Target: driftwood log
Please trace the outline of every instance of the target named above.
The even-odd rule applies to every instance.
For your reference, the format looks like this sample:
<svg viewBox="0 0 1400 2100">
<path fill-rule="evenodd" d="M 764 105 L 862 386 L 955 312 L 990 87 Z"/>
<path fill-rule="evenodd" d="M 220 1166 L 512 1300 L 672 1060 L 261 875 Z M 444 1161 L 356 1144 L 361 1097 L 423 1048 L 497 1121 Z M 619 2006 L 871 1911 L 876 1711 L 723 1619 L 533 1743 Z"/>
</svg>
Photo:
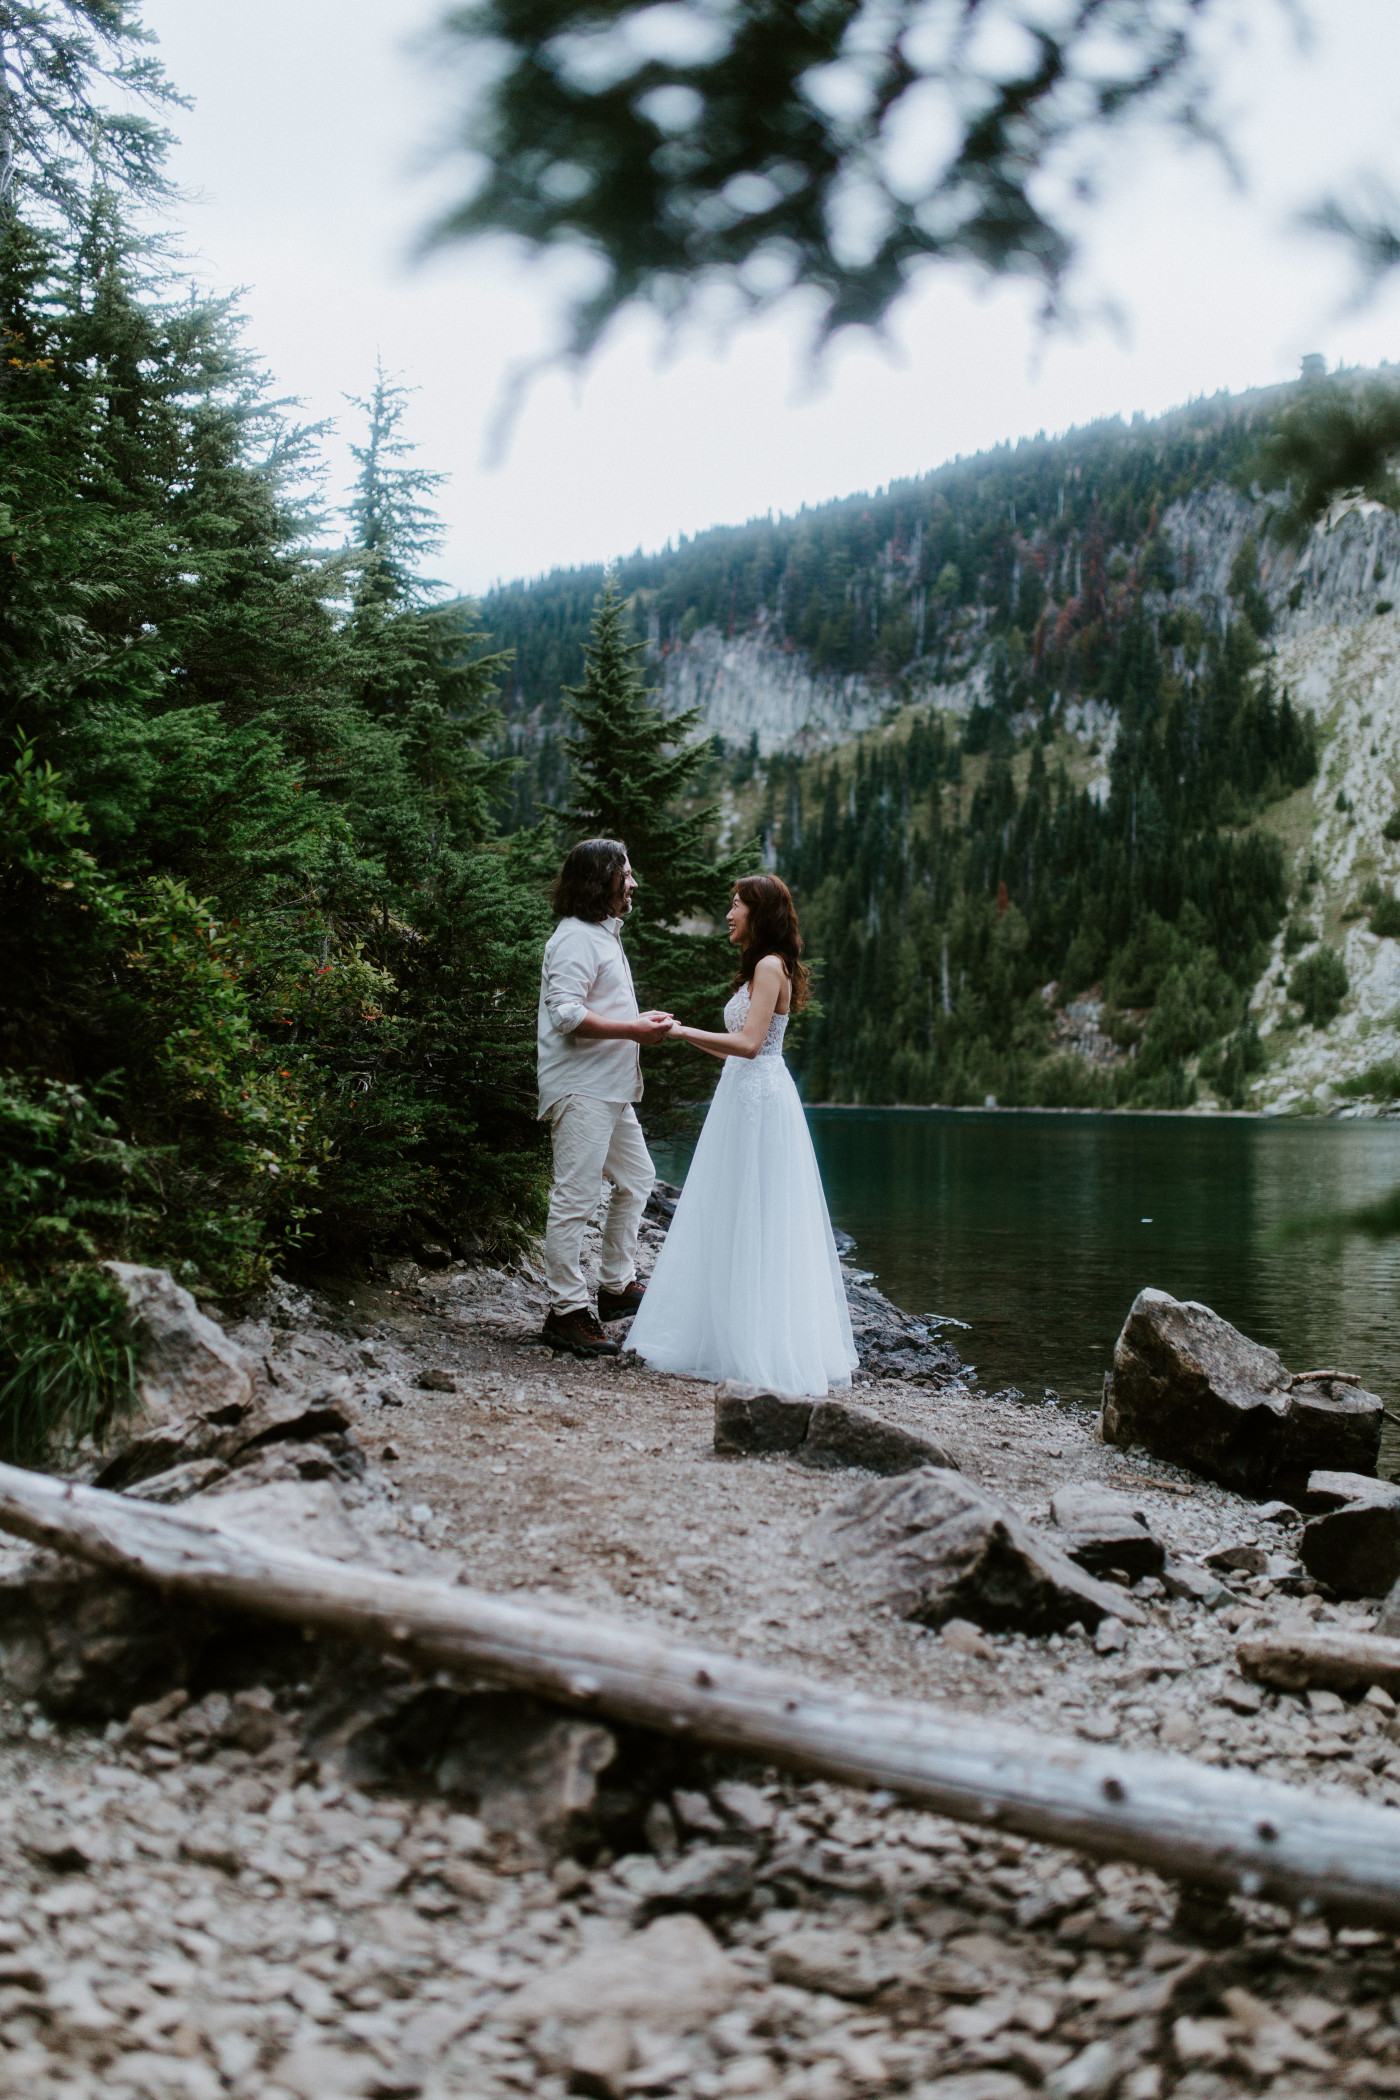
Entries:
<svg viewBox="0 0 1400 2100">
<path fill-rule="evenodd" d="M 1346 1692 L 1379 1686 L 1400 1700 L 1400 1640 L 1370 1633 L 1332 1632 L 1283 1631 L 1248 1637 L 1237 1643 L 1236 1656 L 1243 1673 L 1277 1689 L 1299 1692 L 1311 1687 Z"/>
<path fill-rule="evenodd" d="M 275 1618 L 396 1654 L 425 1669 L 481 1677 L 619 1720 L 733 1749 L 802 1773 L 893 1790 L 940 1813 L 1104 1857 L 1125 1858 L 1198 1886 L 1292 1904 L 1367 1923 L 1400 1926 L 1400 1813 L 1338 1797 L 1325 1797 L 1173 1757 L 1118 1751 L 977 1721 L 951 1720 L 925 1706 L 868 1697 L 664 1639 L 649 1631 L 452 1587 L 412 1581 L 282 1548 L 184 1512 L 0 1465 L 0 1528 L 170 1593 Z"/>
</svg>

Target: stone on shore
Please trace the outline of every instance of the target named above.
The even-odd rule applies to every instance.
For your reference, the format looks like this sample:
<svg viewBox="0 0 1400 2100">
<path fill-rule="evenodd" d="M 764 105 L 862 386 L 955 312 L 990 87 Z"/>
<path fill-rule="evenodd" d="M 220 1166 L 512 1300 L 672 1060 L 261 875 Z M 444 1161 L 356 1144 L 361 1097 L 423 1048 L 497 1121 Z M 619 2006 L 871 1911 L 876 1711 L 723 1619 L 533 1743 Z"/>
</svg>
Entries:
<svg viewBox="0 0 1400 2100">
<path fill-rule="evenodd" d="M 659 1917 L 628 1941 L 591 1948 L 549 1971 L 531 1977 L 509 2002 L 510 2023 L 526 2028 L 545 2018 L 579 2024 L 606 2016 L 643 2020 L 650 2029 L 666 2032 L 686 2031 L 722 2012 L 744 1987 L 744 1972 L 731 1961 L 702 1922 L 686 1912 Z"/>
<path fill-rule="evenodd" d="M 1386 1597 L 1400 1579 L 1400 1487 L 1362 1477 L 1354 1482 L 1358 1491 L 1350 1500 L 1336 1504 L 1304 1525 L 1299 1552 L 1308 1575 L 1327 1584 L 1343 1598 Z M 1330 1497 L 1342 1489 L 1346 1476 L 1314 1474 L 1308 1483 L 1308 1496 Z"/>
<path fill-rule="evenodd" d="M 990 1631 L 1059 1632 L 1077 1621 L 1091 1630 L 1108 1615 L 1141 1624 L 1142 1610 L 1121 1590 L 1095 1580 L 1003 1503 L 951 1470 L 928 1467 L 892 1480 L 871 1483 L 826 1509 L 809 1529 L 806 1540 L 818 1563 L 839 1567 L 861 1595 L 906 1617 L 936 1627 L 953 1618 L 965 1618 Z"/>
<path fill-rule="evenodd" d="M 906 1473 L 927 1466 L 957 1471 L 956 1461 L 939 1445 L 867 1409 L 842 1402 L 827 1400 L 814 1404 L 807 1434 L 797 1454 L 800 1463 L 817 1469 L 858 1468 L 887 1476 Z"/>
<path fill-rule="evenodd" d="M 1064 1551 L 1089 1574 L 1102 1577 L 1114 1569 L 1133 1579 L 1161 1574 L 1166 1550 L 1150 1531 L 1145 1517 L 1126 1496 L 1092 1484 L 1062 1487 L 1051 1498 L 1052 1521 L 1065 1533 Z"/>
<path fill-rule="evenodd" d="M 1190 1561 L 1168 1558 L 1160 1574 L 1163 1586 L 1169 1598 L 1196 1604 L 1212 1612 L 1237 1602 L 1236 1593 L 1222 1583 L 1217 1576 L 1204 1566 Z"/>
<path fill-rule="evenodd" d="M 201 1314 L 192 1296 L 165 1271 L 112 1260 L 103 1265 L 121 1289 L 130 1310 L 135 1359 L 135 1384 L 142 1411 L 149 1422 L 163 1423 L 193 1415 L 219 1419 L 231 1427 L 253 1409 L 253 1383 L 246 1357 L 214 1321 Z"/>
<path fill-rule="evenodd" d="M 364 1456 L 354 1436 L 349 1382 L 341 1375 L 306 1388 L 273 1387 L 254 1375 L 248 1357 L 166 1272 L 115 1262 L 107 1264 L 131 1305 L 137 1391 L 142 1410 L 128 1433 L 118 1435 L 94 1477 L 94 1485 L 118 1491 L 155 1481 L 157 1499 L 175 1502 L 215 1484 L 225 1468 L 258 1465 L 264 1478 L 358 1477 L 364 1473 Z"/>
<path fill-rule="evenodd" d="M 1359 1501 L 1388 1499 L 1394 1491 L 1390 1483 L 1359 1473 L 1319 1470 L 1309 1476 L 1301 1499 L 1310 1515 L 1325 1514 Z"/>
<path fill-rule="evenodd" d="M 725 1381 L 718 1389 L 715 1402 L 714 1450 L 718 1456 L 743 1456 L 796 1451 L 806 1437 L 814 1403 L 810 1398 L 775 1393 L 736 1381 Z"/>
<path fill-rule="evenodd" d="M 1274 1351 L 1255 1343 L 1206 1306 L 1150 1288 L 1138 1293 L 1116 1344 L 1112 1377 L 1107 1381 L 1101 1419 L 1104 1441 L 1118 1446 L 1143 1445 L 1154 1457 L 1188 1467 L 1243 1495 L 1297 1497 L 1311 1472 L 1328 1469 L 1374 1476 L 1384 1408 L 1379 1398 L 1356 1385 L 1326 1375 L 1295 1380 Z"/>
<path fill-rule="evenodd" d="M 894 1307 L 879 1291 L 847 1270 L 843 1270 L 849 1314 L 861 1369 L 870 1378 L 906 1380 L 940 1386 L 957 1384 L 965 1377 L 965 1368 L 956 1349 L 939 1335 L 940 1322 L 923 1321 Z"/>
<path fill-rule="evenodd" d="M 815 1470 L 854 1468 L 885 1475 L 898 1475 L 931 1465 L 957 1471 L 956 1460 L 940 1445 L 867 1409 L 842 1401 L 814 1399 L 772 1392 L 730 1380 L 719 1386 L 715 1404 L 714 1450 L 721 1457 L 788 1453 Z"/>
</svg>

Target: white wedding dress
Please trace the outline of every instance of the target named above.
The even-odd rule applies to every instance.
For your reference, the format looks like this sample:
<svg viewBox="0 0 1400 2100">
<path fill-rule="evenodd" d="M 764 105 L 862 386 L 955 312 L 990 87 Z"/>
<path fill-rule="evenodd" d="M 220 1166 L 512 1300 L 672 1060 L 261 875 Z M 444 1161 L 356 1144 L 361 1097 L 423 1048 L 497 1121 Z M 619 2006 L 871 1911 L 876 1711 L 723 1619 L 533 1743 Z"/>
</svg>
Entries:
<svg viewBox="0 0 1400 2100">
<path fill-rule="evenodd" d="M 653 1368 L 714 1381 L 737 1380 L 785 1393 L 819 1395 L 848 1386 L 857 1362 L 843 1282 L 814 1149 L 797 1090 L 781 1054 L 787 1016 L 775 1015 L 756 1058 L 727 1057 L 673 1219 L 625 1344 Z M 727 1032 L 740 1030 L 749 1011 L 750 991 L 743 986 L 723 1010 Z"/>
</svg>

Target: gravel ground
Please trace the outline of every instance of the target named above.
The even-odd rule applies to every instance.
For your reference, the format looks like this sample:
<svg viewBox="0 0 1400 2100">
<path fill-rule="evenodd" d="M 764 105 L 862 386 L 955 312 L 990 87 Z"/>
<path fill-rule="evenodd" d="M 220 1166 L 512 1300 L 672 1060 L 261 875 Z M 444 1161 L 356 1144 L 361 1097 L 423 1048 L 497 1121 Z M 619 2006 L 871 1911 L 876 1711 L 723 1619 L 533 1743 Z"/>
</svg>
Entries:
<svg viewBox="0 0 1400 2100">
<path fill-rule="evenodd" d="M 711 1760 L 658 1791 L 635 1842 L 579 1860 L 508 1839 L 442 1798 L 358 1791 L 316 1746 L 307 1687 L 285 1683 L 143 1712 L 103 1733 L 0 1707 L 0 2091 L 40 2100 L 177 2096 L 333 2100 L 339 2095 L 777 2095 L 822 2100 L 905 2092 L 946 2100 L 1048 2100 L 1400 2092 L 1400 1970 L 1393 1938 L 1243 1903 L 1222 1907 L 1187 1897 L 1150 1874 L 955 1825 L 890 1799 Z M 1400 1804 L 1400 1752 L 1389 1702 L 1261 1695 L 1234 1668 L 1235 1636 L 1291 1616 L 1364 1625 L 1371 1614 L 1321 1599 L 1291 1560 L 1296 1531 L 1261 1523 L 1253 1506 L 1167 1467 L 1103 1447 L 1084 1416 L 954 1387 L 872 1382 L 857 1399 L 946 1443 L 968 1476 L 1046 1524 L 1051 1490 L 1071 1480 L 1125 1487 L 1179 1556 L 1257 1539 L 1275 1559 L 1215 1612 L 1138 1587 L 1147 1623 L 1104 1638 L 939 1635 L 873 1612 L 803 1549 L 810 1519 L 863 1476 L 815 1474 L 788 1459 L 716 1460 L 712 1389 L 628 1364 L 580 1365 L 538 1345 L 539 1279 L 529 1271 L 402 1269 L 387 1283 L 310 1297 L 289 1290 L 234 1332 L 282 1370 L 349 1373 L 371 1472 L 343 1495 L 357 1529 L 432 1550 L 445 1575 L 613 1613 L 819 1677 L 1061 1733 L 1169 1748 L 1298 1783 Z"/>
</svg>

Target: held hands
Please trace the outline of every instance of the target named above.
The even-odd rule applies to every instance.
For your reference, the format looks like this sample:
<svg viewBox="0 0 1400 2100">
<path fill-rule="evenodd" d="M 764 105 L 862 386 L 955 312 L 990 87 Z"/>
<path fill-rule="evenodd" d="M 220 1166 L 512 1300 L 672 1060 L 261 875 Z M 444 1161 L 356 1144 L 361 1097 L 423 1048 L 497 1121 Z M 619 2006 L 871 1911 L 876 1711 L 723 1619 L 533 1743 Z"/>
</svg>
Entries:
<svg viewBox="0 0 1400 2100">
<path fill-rule="evenodd" d="M 678 1026 L 671 1013 L 660 1010 L 649 1010 L 640 1015 L 636 1028 L 638 1041 L 645 1045 L 652 1046 L 672 1039 Z"/>
</svg>

